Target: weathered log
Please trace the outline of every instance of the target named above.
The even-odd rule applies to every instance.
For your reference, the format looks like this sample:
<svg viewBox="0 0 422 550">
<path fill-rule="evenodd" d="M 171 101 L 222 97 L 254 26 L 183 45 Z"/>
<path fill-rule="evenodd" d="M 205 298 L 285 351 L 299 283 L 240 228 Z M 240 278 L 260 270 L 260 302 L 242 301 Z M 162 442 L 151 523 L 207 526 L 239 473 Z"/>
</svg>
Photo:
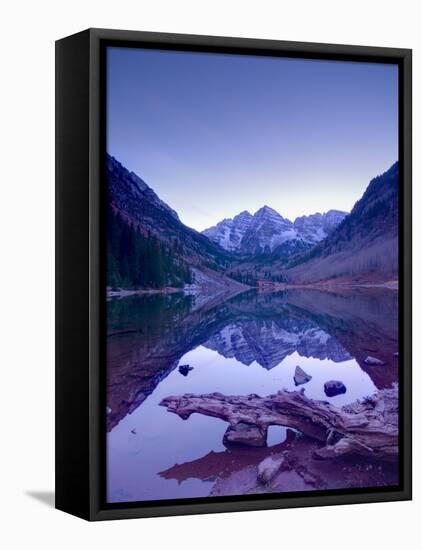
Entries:
<svg viewBox="0 0 422 550">
<path fill-rule="evenodd" d="M 264 397 L 253 394 L 246 396 L 228 396 L 218 393 L 198 395 L 188 394 L 167 397 L 159 404 L 184 419 L 188 419 L 193 412 L 222 419 L 230 424 L 223 439 L 225 443 L 236 443 L 255 446 L 265 446 L 268 427 L 272 425 L 279 425 L 295 429 L 323 444 L 315 453 L 316 458 L 326 459 L 348 454 L 364 455 L 382 459 L 395 458 L 398 453 L 398 387 L 379 391 L 372 396 L 340 408 L 336 407 L 325 401 L 314 400 L 305 396 L 304 390 L 290 392 L 286 390 Z"/>
</svg>

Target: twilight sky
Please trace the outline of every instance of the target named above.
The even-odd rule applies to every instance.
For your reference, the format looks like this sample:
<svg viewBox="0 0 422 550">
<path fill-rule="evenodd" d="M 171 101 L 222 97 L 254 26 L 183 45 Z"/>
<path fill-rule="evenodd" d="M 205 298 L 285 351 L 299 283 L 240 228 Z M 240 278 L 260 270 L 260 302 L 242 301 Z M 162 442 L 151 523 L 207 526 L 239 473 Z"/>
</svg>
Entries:
<svg viewBox="0 0 422 550">
<path fill-rule="evenodd" d="M 175 210 L 186 225 L 202 230 L 244 210 L 253 213 L 265 204 L 293 221 L 297 216 L 336 209 L 349 211 L 362 194 L 370 179 L 388 169 L 398 159 L 398 71 L 395 65 L 179 52 L 124 48 L 108 48 L 107 109 L 108 116 L 107 151 L 143 179 Z"/>
</svg>

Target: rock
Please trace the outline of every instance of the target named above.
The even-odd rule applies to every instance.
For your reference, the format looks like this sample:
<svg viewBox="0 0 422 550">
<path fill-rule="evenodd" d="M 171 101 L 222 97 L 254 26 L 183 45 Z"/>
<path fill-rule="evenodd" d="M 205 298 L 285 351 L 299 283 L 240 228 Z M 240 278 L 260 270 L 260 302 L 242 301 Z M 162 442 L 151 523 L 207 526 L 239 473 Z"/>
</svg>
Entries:
<svg viewBox="0 0 422 550">
<path fill-rule="evenodd" d="M 193 366 L 192 368 L 191 366 L 187 364 L 185 365 L 180 365 L 178 370 L 183 376 L 187 376 L 189 372 L 189 371 L 193 370 Z"/>
<path fill-rule="evenodd" d="M 223 440 L 223 444 L 236 444 L 257 447 L 262 447 L 266 446 L 267 434 L 267 428 L 263 429 L 255 425 L 242 422 L 240 422 L 235 425 L 231 425 L 226 431 Z"/>
<path fill-rule="evenodd" d="M 327 382 L 324 385 L 324 390 L 325 394 L 329 397 L 332 397 L 337 395 L 346 393 L 347 390 L 346 387 L 341 381 L 332 380 Z"/>
<path fill-rule="evenodd" d="M 368 355 L 364 361 L 365 364 L 375 366 L 381 366 L 385 364 L 384 362 L 376 358 Z"/>
<path fill-rule="evenodd" d="M 265 458 L 258 466 L 258 481 L 262 484 L 267 484 L 277 473 L 280 470 L 285 459 L 283 455 L 273 455 Z"/>
<path fill-rule="evenodd" d="M 308 382 L 312 379 L 312 376 L 306 373 L 300 366 L 296 366 L 294 377 L 294 381 L 296 386 L 299 385 L 304 384 Z"/>
</svg>

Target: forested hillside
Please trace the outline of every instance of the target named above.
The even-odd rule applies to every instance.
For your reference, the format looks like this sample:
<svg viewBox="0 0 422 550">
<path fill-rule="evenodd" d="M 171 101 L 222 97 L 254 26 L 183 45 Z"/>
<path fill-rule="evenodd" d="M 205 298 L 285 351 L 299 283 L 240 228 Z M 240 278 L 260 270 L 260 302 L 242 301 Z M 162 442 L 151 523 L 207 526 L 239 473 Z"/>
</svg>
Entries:
<svg viewBox="0 0 422 550">
<path fill-rule="evenodd" d="M 192 275 L 189 266 L 177 255 L 177 247 L 165 244 L 148 231 L 143 232 L 132 223 L 126 220 L 109 205 L 107 216 L 107 286 L 114 288 L 160 288 L 168 286 L 175 287 L 181 287 L 192 282 Z"/>
</svg>

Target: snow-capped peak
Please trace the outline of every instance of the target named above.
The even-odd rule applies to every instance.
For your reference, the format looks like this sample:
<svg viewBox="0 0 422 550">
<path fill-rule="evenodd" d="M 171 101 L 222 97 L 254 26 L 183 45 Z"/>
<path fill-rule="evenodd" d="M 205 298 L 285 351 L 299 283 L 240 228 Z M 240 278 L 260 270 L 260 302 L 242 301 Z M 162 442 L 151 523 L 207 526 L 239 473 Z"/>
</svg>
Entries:
<svg viewBox="0 0 422 550">
<path fill-rule="evenodd" d="M 264 206 L 257 210 L 254 215 L 255 217 L 259 217 L 274 216 L 282 218 L 282 217 L 277 211 L 270 207 L 266 205 L 264 205 Z"/>
<path fill-rule="evenodd" d="M 288 242 L 288 250 L 293 251 L 297 249 L 296 242 L 302 246 L 309 246 L 321 241 L 344 219 L 347 213 L 335 210 L 331 210 L 324 214 L 318 213 L 307 216 L 298 217 L 293 223 L 279 214 L 276 210 L 265 204 L 252 215 L 246 210 L 232 218 L 222 220 L 215 226 L 204 230 L 203 234 L 227 250 L 244 254 L 254 254 L 271 253 L 278 247 Z"/>
</svg>

